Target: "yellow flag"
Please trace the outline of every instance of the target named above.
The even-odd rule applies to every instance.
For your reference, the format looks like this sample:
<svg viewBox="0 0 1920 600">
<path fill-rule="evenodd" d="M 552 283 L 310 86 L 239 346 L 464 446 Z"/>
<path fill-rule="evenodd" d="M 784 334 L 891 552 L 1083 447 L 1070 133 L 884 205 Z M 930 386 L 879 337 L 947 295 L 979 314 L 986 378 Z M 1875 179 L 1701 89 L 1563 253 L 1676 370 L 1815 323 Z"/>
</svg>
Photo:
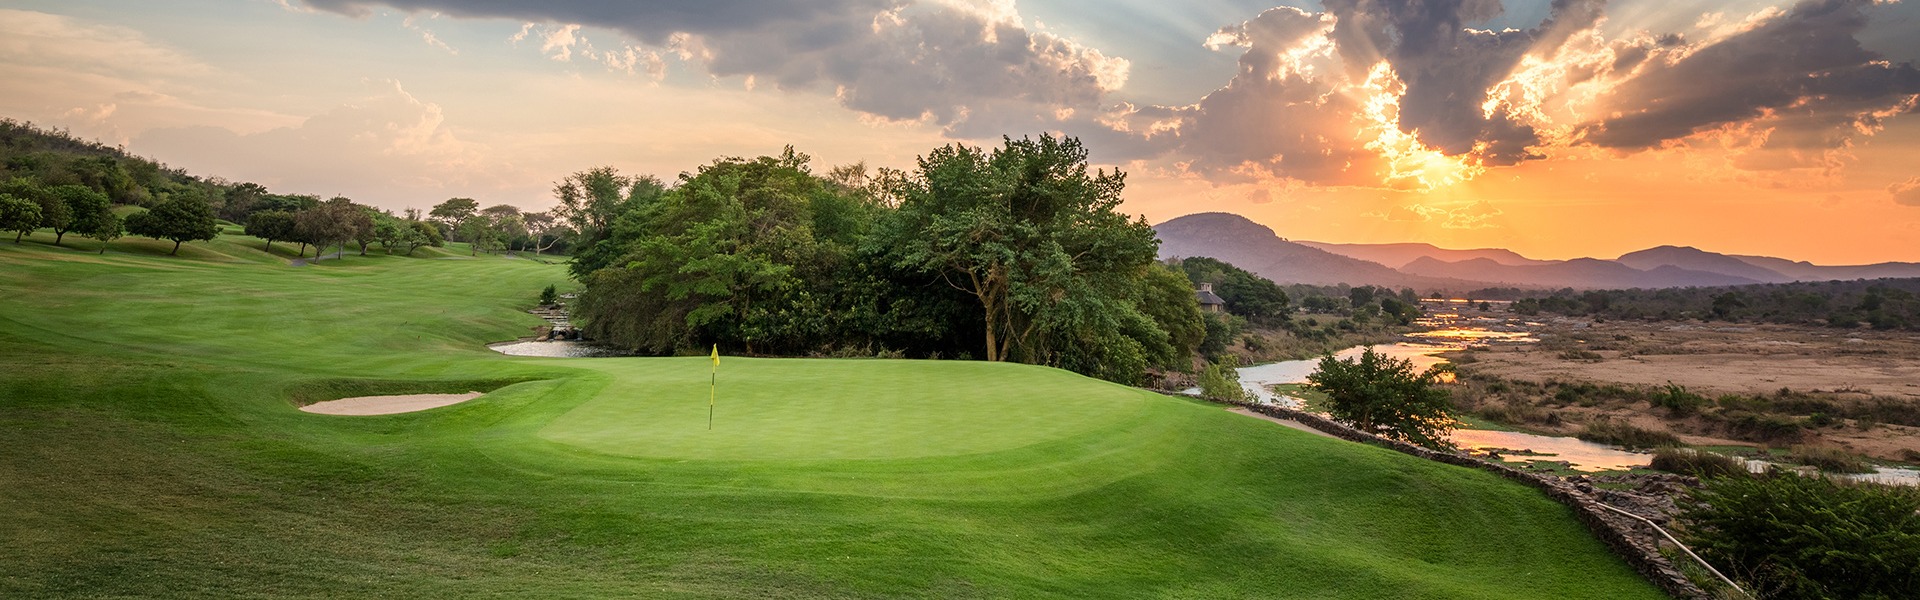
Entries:
<svg viewBox="0 0 1920 600">
<path fill-rule="evenodd" d="M 717 344 L 714 344 L 710 358 L 713 367 L 716 369 L 720 361 L 720 357 L 717 348 Z"/>
</svg>

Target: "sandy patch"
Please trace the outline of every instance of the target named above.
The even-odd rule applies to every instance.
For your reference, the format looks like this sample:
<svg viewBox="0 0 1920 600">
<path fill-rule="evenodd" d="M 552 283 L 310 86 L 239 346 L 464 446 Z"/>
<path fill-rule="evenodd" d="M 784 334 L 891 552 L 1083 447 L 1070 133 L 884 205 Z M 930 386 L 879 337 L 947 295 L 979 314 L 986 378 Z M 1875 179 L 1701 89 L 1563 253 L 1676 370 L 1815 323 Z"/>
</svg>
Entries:
<svg viewBox="0 0 1920 600">
<path fill-rule="evenodd" d="M 358 397 L 319 402 L 299 408 L 304 412 L 333 415 L 379 415 L 415 412 L 464 402 L 482 396 L 480 391 L 460 394 L 420 394 Z"/>
<path fill-rule="evenodd" d="M 1259 413 L 1243 408 L 1232 408 L 1227 410 L 1233 413 L 1269 421 L 1291 428 L 1313 434 L 1334 439 L 1340 439 L 1333 435 L 1292 420 L 1282 419 Z"/>
</svg>

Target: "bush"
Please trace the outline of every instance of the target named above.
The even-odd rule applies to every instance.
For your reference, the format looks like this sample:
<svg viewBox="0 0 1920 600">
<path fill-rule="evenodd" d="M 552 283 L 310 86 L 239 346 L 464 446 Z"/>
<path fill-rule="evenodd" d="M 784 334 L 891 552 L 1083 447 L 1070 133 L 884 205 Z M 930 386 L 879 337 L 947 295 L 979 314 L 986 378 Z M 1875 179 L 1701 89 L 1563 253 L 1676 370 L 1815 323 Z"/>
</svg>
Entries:
<svg viewBox="0 0 1920 600">
<path fill-rule="evenodd" d="M 1601 420 L 1588 423 L 1584 429 L 1577 435 L 1578 439 L 1598 443 L 1612 444 L 1630 448 L 1653 448 L 1682 445 L 1680 439 L 1671 433 L 1641 428 L 1623 421 Z"/>
<path fill-rule="evenodd" d="M 1356 360 L 1341 360 L 1329 354 L 1320 360 L 1316 372 L 1308 376 L 1309 386 L 1328 395 L 1327 410 L 1333 418 L 1363 431 L 1431 448 L 1452 448 L 1446 436 L 1454 421 L 1450 394 L 1437 386 L 1447 370 L 1432 368 L 1416 373 L 1410 360 L 1393 358 L 1376 352 L 1369 347 Z"/>
<path fill-rule="evenodd" d="M 1841 473 L 1869 473 L 1875 470 L 1858 456 L 1837 448 L 1824 447 L 1794 446 L 1786 456 L 1787 460 L 1798 464 L 1812 466 L 1824 472 Z"/>
<path fill-rule="evenodd" d="M 1799 441 L 1805 434 L 1805 426 L 1799 419 L 1777 415 L 1732 410 L 1723 412 L 1721 416 L 1731 434 L 1740 439 L 1766 443 Z"/>
<path fill-rule="evenodd" d="M 1747 581 L 1749 588 L 1763 598 L 1806 599 L 1847 598 L 1911 598 L 1920 585 L 1920 493 L 1912 488 L 1872 485 L 1845 485 L 1823 478 L 1780 473 L 1762 477 L 1710 479 L 1680 502 L 1679 520 L 1694 550 L 1732 575 Z"/>
<path fill-rule="evenodd" d="M 551 284 L 543 289 L 539 298 L 539 304 L 545 306 L 554 305 L 558 298 L 556 287 Z"/>
<path fill-rule="evenodd" d="M 1664 447 L 1656 450 L 1649 466 L 1653 469 L 1702 477 L 1750 476 L 1751 472 L 1744 460 L 1731 456 L 1688 448 L 1672 447 Z"/>
<path fill-rule="evenodd" d="M 1669 382 L 1662 390 L 1651 398 L 1652 403 L 1655 407 L 1666 408 L 1673 416 L 1684 416 L 1693 414 L 1708 404 L 1708 400 L 1703 396 L 1688 391 L 1683 387 Z"/>
<path fill-rule="evenodd" d="M 1202 371 L 1199 381 L 1202 395 L 1211 398 L 1229 401 L 1248 401 L 1250 396 L 1240 384 L 1236 368 L 1238 360 L 1233 356 L 1224 356 L 1219 362 L 1210 362 Z"/>
</svg>

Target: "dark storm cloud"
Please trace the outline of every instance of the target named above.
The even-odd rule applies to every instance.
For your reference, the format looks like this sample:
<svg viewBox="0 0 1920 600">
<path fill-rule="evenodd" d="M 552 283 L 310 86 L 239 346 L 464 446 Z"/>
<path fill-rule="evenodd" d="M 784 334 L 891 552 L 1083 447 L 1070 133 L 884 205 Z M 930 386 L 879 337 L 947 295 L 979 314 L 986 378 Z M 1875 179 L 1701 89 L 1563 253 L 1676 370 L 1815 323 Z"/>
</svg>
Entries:
<svg viewBox="0 0 1920 600">
<path fill-rule="evenodd" d="M 437 11 L 451 16 L 578 24 L 616 30 L 649 45 L 675 44 L 702 62 L 709 73 L 718 76 L 749 76 L 782 89 L 832 92 L 847 108 L 892 119 L 928 118 L 948 128 L 961 127 L 970 119 L 1003 120 L 996 112 L 1013 110 L 1023 115 L 1050 115 L 1061 109 L 1092 110 L 1126 79 L 1126 62 L 1044 32 L 1036 32 L 980 11 L 942 3 L 917 3 L 891 0 L 647 2 L 488 0 L 477 2 L 442 0 L 307 0 L 311 7 L 346 14 L 362 14 L 375 5 L 406 11 Z"/>
<path fill-rule="evenodd" d="M 1585 140 L 1599 146 L 1632 150 L 1649 148 L 1711 128 L 1768 116 L 1779 121 L 1779 128 L 1767 143 L 1775 147 L 1816 148 L 1840 146 L 1857 128 L 1876 129 L 1881 118 L 1913 109 L 1912 95 L 1920 94 L 1920 74 L 1911 63 L 1894 63 L 1862 47 L 1855 36 L 1869 24 L 1865 11 L 1873 0 L 1805 0 L 1781 16 L 1671 61 L 1652 60 L 1640 73 L 1613 88 L 1602 104 L 1619 115 L 1588 125 Z"/>
</svg>

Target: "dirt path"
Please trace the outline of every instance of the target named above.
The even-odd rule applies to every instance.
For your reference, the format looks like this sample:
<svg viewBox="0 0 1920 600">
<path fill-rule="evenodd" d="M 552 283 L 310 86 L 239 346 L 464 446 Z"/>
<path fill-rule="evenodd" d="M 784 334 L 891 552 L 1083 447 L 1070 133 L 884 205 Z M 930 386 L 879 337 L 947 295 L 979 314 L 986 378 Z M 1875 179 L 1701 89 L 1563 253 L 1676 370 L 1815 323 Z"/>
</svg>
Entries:
<svg viewBox="0 0 1920 600">
<path fill-rule="evenodd" d="M 1298 430 L 1332 439 L 1340 439 L 1335 436 L 1292 420 L 1282 419 L 1254 412 L 1244 408 L 1230 408 L 1228 412 L 1265 420 Z"/>
<path fill-rule="evenodd" d="M 301 407 L 301 411 L 318 414 L 363 416 L 415 412 L 464 402 L 482 396 L 480 391 L 461 394 L 423 394 L 358 397 L 320 402 Z"/>
</svg>

